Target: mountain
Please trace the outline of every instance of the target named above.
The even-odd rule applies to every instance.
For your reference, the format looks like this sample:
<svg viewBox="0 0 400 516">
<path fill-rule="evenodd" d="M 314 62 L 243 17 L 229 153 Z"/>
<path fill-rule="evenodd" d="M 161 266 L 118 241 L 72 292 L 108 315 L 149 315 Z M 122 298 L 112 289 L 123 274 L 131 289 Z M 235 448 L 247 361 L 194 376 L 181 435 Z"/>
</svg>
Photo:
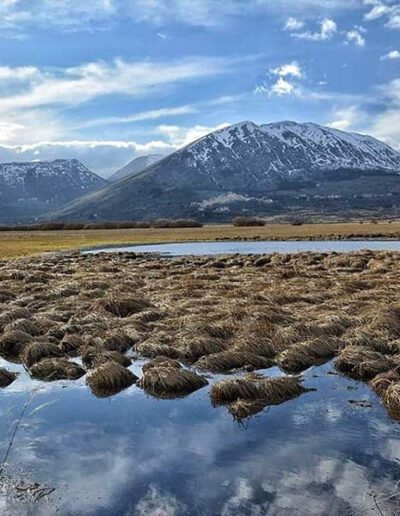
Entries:
<svg viewBox="0 0 400 516">
<path fill-rule="evenodd" d="M 126 177 L 136 175 L 138 174 L 150 166 L 160 161 L 165 156 L 157 154 L 152 155 L 147 155 L 136 158 L 120 169 L 111 175 L 108 179 L 111 182 L 115 182 L 120 180 Z"/>
<path fill-rule="evenodd" d="M 344 132 L 312 123 L 284 122 L 260 125 L 249 122 L 243 122 L 212 133 L 181 149 L 136 175 L 113 184 L 103 190 L 79 199 L 66 207 L 58 215 L 64 218 L 79 219 L 143 219 L 155 217 L 195 217 L 205 220 L 228 220 L 239 214 L 273 215 L 309 212 L 341 214 L 364 211 L 374 212 L 379 208 L 393 211 L 400 207 L 400 153 L 370 136 Z"/>
<path fill-rule="evenodd" d="M 6 163 L 0 164 L 0 221 L 4 223 L 29 220 L 51 210 L 57 209 L 76 198 L 88 193 L 106 186 L 107 182 L 92 172 L 76 159 L 59 159 L 52 161 L 22 162 Z"/>
</svg>

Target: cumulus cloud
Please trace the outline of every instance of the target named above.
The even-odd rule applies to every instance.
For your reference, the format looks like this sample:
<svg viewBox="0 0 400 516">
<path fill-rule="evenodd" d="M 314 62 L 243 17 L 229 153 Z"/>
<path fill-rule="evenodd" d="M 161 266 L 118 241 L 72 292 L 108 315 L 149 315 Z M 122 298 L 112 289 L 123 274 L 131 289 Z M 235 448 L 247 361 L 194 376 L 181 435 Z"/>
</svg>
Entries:
<svg viewBox="0 0 400 516">
<path fill-rule="evenodd" d="M 370 22 L 384 18 L 386 27 L 393 29 L 400 29 L 400 6 L 398 3 L 394 4 L 389 0 L 364 0 L 364 5 L 369 6 L 369 10 L 364 16 L 364 20 Z"/>
<path fill-rule="evenodd" d="M 301 30 L 304 26 L 304 22 L 293 17 L 291 17 L 286 20 L 284 27 L 284 30 L 292 32 L 293 31 Z"/>
<path fill-rule="evenodd" d="M 283 64 L 275 68 L 270 69 L 268 74 L 270 80 L 258 85 L 255 90 L 256 93 L 266 93 L 270 96 L 280 96 L 299 95 L 299 81 L 304 78 L 304 74 L 299 63 L 295 61 Z M 271 79 L 273 80 L 271 84 Z"/>
<path fill-rule="evenodd" d="M 327 41 L 333 38 L 337 31 L 337 26 L 336 22 L 332 19 L 328 18 L 324 18 L 319 24 L 320 28 L 318 31 L 312 32 L 313 31 L 297 32 L 293 33 L 292 36 L 301 39 L 312 41 Z"/>
<path fill-rule="evenodd" d="M 400 59 L 400 51 L 396 50 L 391 50 L 386 54 L 382 56 L 381 56 L 380 60 L 382 61 L 387 60 L 396 60 Z"/>
<path fill-rule="evenodd" d="M 355 28 L 355 29 L 348 31 L 347 30 L 346 36 L 347 42 L 354 43 L 356 46 L 363 47 L 365 46 L 366 42 L 361 30 L 359 28 Z"/>
</svg>

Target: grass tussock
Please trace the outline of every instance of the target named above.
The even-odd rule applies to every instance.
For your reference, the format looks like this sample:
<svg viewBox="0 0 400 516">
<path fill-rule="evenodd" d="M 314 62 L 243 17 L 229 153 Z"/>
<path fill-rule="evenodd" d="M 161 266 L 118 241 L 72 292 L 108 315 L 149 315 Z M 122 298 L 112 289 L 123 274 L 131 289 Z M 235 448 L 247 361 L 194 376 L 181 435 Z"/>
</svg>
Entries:
<svg viewBox="0 0 400 516">
<path fill-rule="evenodd" d="M 396 420 L 400 420 L 400 382 L 392 382 L 387 388 L 382 395 L 382 401 L 388 412 L 391 417 Z"/>
<path fill-rule="evenodd" d="M 320 365 L 334 357 L 338 350 L 341 344 L 335 339 L 323 338 L 319 338 L 313 340 L 295 344 L 288 349 L 282 352 L 278 358 L 278 364 L 284 371 L 292 373 L 298 373 L 312 366 Z"/>
<path fill-rule="evenodd" d="M 80 356 L 81 352 L 81 348 L 83 347 L 85 341 L 80 335 L 76 334 L 67 334 L 61 338 L 60 347 L 61 352 L 71 357 L 76 357 Z"/>
<path fill-rule="evenodd" d="M 346 346 L 340 353 L 335 362 L 335 366 L 339 371 L 359 380 L 370 380 L 379 374 L 387 371 L 393 368 L 394 364 L 393 361 L 380 353 L 358 346 Z"/>
<path fill-rule="evenodd" d="M 147 300 L 129 296 L 123 297 L 113 296 L 98 300 L 93 307 L 93 311 L 99 310 L 103 310 L 110 313 L 116 317 L 125 318 L 151 307 L 151 303 Z"/>
<path fill-rule="evenodd" d="M 87 375 L 86 382 L 93 394 L 99 397 L 108 397 L 116 394 L 129 387 L 136 382 L 138 378 L 128 369 L 116 362 L 112 361 L 109 361 L 102 364 L 97 367 Z"/>
<path fill-rule="evenodd" d="M 45 358 L 36 363 L 28 370 L 32 378 L 44 381 L 69 380 L 76 380 L 80 378 L 85 374 L 85 370 L 79 365 L 64 358 Z"/>
<path fill-rule="evenodd" d="M 111 350 L 113 351 L 96 348 L 86 348 L 82 353 L 82 361 L 85 366 L 90 369 L 94 368 L 102 364 L 109 362 L 115 362 L 125 367 L 129 367 L 132 363 L 131 359 L 126 356 L 122 353 L 115 350 Z"/>
<path fill-rule="evenodd" d="M 372 379 L 370 383 L 372 389 L 378 396 L 382 397 L 390 385 L 400 381 L 400 372 L 396 369 L 385 372 L 379 374 Z"/>
<path fill-rule="evenodd" d="M 144 370 L 143 376 L 138 385 L 147 393 L 155 397 L 164 398 L 173 398 L 185 396 L 207 385 L 208 381 L 202 376 L 188 370 L 170 366 L 170 362 L 165 365 L 156 365 L 153 367 L 149 367 Z"/>
<path fill-rule="evenodd" d="M 50 342 L 46 342 L 33 342 L 27 346 L 23 353 L 23 361 L 28 368 L 30 368 L 36 363 L 40 361 L 44 358 L 58 358 L 63 356 L 63 353 L 57 345 Z"/>
<path fill-rule="evenodd" d="M 32 336 L 20 330 L 14 330 L 4 334 L 0 338 L 0 356 L 8 360 L 13 361 L 19 358 L 28 344 L 32 340 Z"/>
<path fill-rule="evenodd" d="M 179 369 L 183 366 L 177 361 L 167 357 L 162 356 L 158 356 L 149 362 L 143 365 L 142 370 L 144 372 L 148 371 L 150 369 L 160 367 Z"/>
<path fill-rule="evenodd" d="M 3 388 L 7 387 L 12 383 L 14 382 L 18 375 L 17 373 L 9 371 L 8 370 L 4 368 L 0 368 L 0 387 Z"/>
<path fill-rule="evenodd" d="M 242 369 L 250 370 L 261 369 L 266 369 L 274 366 L 276 364 L 271 360 L 266 358 L 249 352 L 233 351 L 229 351 L 231 350 L 209 355 L 202 358 L 196 362 L 195 366 L 201 370 L 208 371 L 215 373 L 222 373 Z"/>
<path fill-rule="evenodd" d="M 262 378 L 250 376 L 241 378 L 237 378 L 230 380 L 224 380 L 213 385 L 210 391 L 211 402 L 215 406 L 226 405 L 234 418 L 240 421 L 263 410 L 266 406 L 278 405 L 296 397 L 307 391 L 301 384 L 301 380 L 296 377 Z"/>
</svg>

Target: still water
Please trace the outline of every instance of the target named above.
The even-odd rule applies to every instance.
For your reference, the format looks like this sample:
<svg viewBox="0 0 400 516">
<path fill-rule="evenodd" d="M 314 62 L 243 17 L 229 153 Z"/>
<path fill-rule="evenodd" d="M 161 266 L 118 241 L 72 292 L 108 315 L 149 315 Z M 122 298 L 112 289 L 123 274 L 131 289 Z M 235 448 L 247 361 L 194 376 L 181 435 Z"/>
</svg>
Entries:
<svg viewBox="0 0 400 516">
<path fill-rule="evenodd" d="M 328 515 L 400 515 L 400 426 L 389 419 L 373 392 L 362 383 L 335 375 L 330 364 L 305 372 L 305 386 L 317 388 L 296 399 L 264 411 L 244 424 L 237 424 L 223 407 L 212 408 L 207 387 L 182 400 L 159 400 L 148 397 L 135 385 L 110 399 L 96 399 L 86 387 L 84 381 L 43 383 L 30 380 L 18 366 L 9 367 L 22 373 L 10 387 L 1 391 L 1 452 L 4 456 L 17 421 L 21 420 L 2 477 L 0 504 L 0 515 L 127 515 Z M 36 482 L 51 492 L 41 498 L 23 490 Z M 131 369 L 140 375 L 141 362 L 136 362 Z M 269 369 L 265 375 L 279 374 L 278 370 Z"/>
<path fill-rule="evenodd" d="M 143 245 L 119 246 L 90 249 L 84 251 L 89 254 L 101 252 L 126 252 L 149 253 L 159 253 L 164 256 L 173 256 L 194 255 L 199 256 L 210 255 L 233 254 L 237 253 L 246 254 L 284 253 L 307 252 L 349 252 L 363 250 L 383 250 L 400 251 L 400 241 L 378 241 L 361 240 L 357 241 L 276 241 L 234 242 L 230 241 L 226 242 L 207 242 L 155 244 Z"/>
</svg>

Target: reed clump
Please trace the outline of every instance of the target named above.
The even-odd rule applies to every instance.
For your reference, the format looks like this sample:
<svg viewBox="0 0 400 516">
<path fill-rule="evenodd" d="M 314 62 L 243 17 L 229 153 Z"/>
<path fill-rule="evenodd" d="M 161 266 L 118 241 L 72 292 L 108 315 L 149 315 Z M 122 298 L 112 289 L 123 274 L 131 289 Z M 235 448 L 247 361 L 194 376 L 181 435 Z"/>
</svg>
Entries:
<svg viewBox="0 0 400 516">
<path fill-rule="evenodd" d="M 85 349 L 82 353 L 82 361 L 85 366 L 90 369 L 98 366 L 105 363 L 110 362 L 116 362 L 124 367 L 128 367 L 132 364 L 132 360 L 119 351 L 114 350 L 112 351 L 99 348 L 89 348 L 91 347 Z"/>
<path fill-rule="evenodd" d="M 14 382 L 18 375 L 17 373 L 8 370 L 4 368 L 0 368 L 0 388 L 4 388 L 9 386 L 10 384 Z"/>
<path fill-rule="evenodd" d="M 380 373 L 385 372 L 393 368 L 394 364 L 392 360 L 380 353 L 358 346 L 346 346 L 340 353 L 335 361 L 335 365 L 338 370 L 354 378 L 361 380 L 370 380 Z"/>
<path fill-rule="evenodd" d="M 295 344 L 281 353 L 277 360 L 280 367 L 285 371 L 292 373 L 299 373 L 312 366 L 320 365 L 334 357 L 338 350 L 341 344 L 338 340 L 327 338 L 319 338 L 313 340 Z"/>
<path fill-rule="evenodd" d="M 153 364 L 153 367 L 148 367 L 144 369 L 143 376 L 139 382 L 139 386 L 147 393 L 155 397 L 171 399 L 185 396 L 207 385 L 208 381 L 204 377 L 199 375 L 194 372 L 184 369 L 180 367 L 172 366 L 170 362 L 165 362 L 162 364 Z"/>
<path fill-rule="evenodd" d="M 44 358 L 37 363 L 33 364 L 29 371 L 32 378 L 44 381 L 69 380 L 76 380 L 80 378 L 85 374 L 85 370 L 75 362 L 72 362 L 64 358 Z"/>
<path fill-rule="evenodd" d="M 120 364 L 114 361 L 108 361 L 102 364 L 101 364 L 87 374 L 86 382 L 93 394 L 99 397 L 108 397 L 116 394 L 136 383 L 138 379 L 136 375 Z"/>
<path fill-rule="evenodd" d="M 228 350 L 206 356 L 197 361 L 194 365 L 199 369 L 216 373 L 223 373 L 235 370 L 244 369 L 248 370 L 261 369 L 266 369 L 274 366 L 275 362 L 262 356 L 257 355 L 253 353 L 240 351 L 234 351 Z"/>
<path fill-rule="evenodd" d="M 57 345 L 53 343 L 44 341 L 37 341 L 29 344 L 25 349 L 23 353 L 23 361 L 26 366 L 30 368 L 36 363 L 40 361 L 44 358 L 51 358 L 62 357 L 63 353 Z"/>
</svg>

